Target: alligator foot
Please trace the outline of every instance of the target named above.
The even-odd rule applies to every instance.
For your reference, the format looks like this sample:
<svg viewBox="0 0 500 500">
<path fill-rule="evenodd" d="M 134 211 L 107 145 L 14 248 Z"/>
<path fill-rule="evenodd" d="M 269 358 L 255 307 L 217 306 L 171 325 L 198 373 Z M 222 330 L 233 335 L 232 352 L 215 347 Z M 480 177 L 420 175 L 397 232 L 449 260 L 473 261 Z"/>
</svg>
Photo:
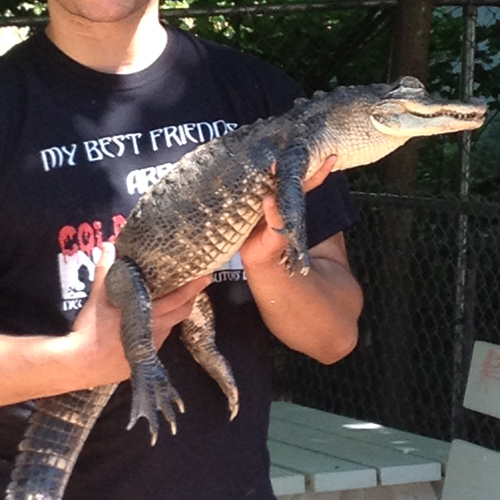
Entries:
<svg viewBox="0 0 500 500">
<path fill-rule="evenodd" d="M 207 372 L 218 384 L 223 392 L 227 396 L 231 422 L 237 416 L 239 409 L 239 396 L 238 391 L 230 365 L 224 356 L 219 352 L 215 343 L 215 323 L 213 310 L 209 299 L 206 293 L 200 293 L 197 297 L 191 314 L 189 318 L 183 322 L 182 339 L 186 347 L 193 357 Z"/>
<path fill-rule="evenodd" d="M 165 418 L 170 425 L 172 434 L 175 435 L 177 431 L 175 413 L 172 406 L 172 402 L 176 404 L 180 412 L 184 414 L 184 405 L 178 393 L 171 383 L 166 371 L 159 361 L 151 365 L 142 363 L 132 368 L 132 373 L 131 378 L 133 397 L 131 414 L 127 430 L 131 430 L 139 418 L 143 416 L 148 420 L 151 437 L 151 444 L 155 445 L 157 440 L 159 427 L 158 411 L 162 412 Z"/>
<path fill-rule="evenodd" d="M 138 266 L 130 258 L 124 257 L 117 260 L 110 269 L 106 277 L 106 289 L 109 299 L 121 312 L 121 339 L 125 354 L 131 369 L 131 379 L 133 395 L 132 407 L 130 420 L 127 428 L 131 429 L 140 417 L 144 416 L 149 422 L 152 446 L 156 443 L 159 429 L 158 413 L 160 410 L 171 427 L 172 434 L 176 433 L 175 414 L 172 407 L 172 402 L 176 404 L 180 411 L 184 413 L 184 405 L 176 390 L 172 385 L 165 369 L 158 358 L 153 344 L 151 311 L 152 301 L 148 286 Z"/>
</svg>

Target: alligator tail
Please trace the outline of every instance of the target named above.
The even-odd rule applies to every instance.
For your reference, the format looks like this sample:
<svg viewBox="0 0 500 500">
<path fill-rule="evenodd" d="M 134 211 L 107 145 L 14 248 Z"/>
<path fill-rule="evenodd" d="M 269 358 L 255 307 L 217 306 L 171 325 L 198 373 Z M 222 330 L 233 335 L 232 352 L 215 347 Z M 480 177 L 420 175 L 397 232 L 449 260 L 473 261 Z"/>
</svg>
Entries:
<svg viewBox="0 0 500 500">
<path fill-rule="evenodd" d="M 116 388 L 116 383 L 87 390 L 73 392 L 37 401 L 36 409 L 31 418 L 23 440 L 19 446 L 20 452 L 16 459 L 15 467 L 7 491 L 5 500 L 61 500 L 73 467 L 87 437 L 95 422 Z"/>
</svg>

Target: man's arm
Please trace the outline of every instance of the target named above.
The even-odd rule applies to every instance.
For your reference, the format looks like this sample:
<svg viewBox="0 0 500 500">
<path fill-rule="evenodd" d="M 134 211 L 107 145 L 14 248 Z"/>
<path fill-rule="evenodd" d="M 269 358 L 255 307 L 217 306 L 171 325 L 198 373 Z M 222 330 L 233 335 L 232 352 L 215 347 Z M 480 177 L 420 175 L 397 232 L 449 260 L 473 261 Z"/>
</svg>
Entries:
<svg viewBox="0 0 500 500">
<path fill-rule="evenodd" d="M 288 243 L 287 239 L 272 229 L 283 227 L 273 198 L 266 198 L 264 205 L 265 217 L 242 248 L 241 253 L 249 286 L 265 323 L 274 335 L 291 348 L 304 353 L 325 364 L 331 364 L 346 356 L 356 346 L 358 331 L 357 322 L 361 312 L 363 299 L 361 290 L 350 269 L 343 234 L 339 233 L 329 238 L 310 250 L 311 268 L 307 277 L 296 273 L 291 279 L 284 267 L 278 264 L 282 253 Z M 335 160 L 330 158 L 316 176 L 305 186 L 306 190 L 312 189 L 321 183 L 330 171 Z"/>
<path fill-rule="evenodd" d="M 114 246 L 105 243 L 103 254 L 97 266 L 94 284 L 88 300 L 76 319 L 73 330 L 70 334 L 61 337 L 39 336 L 13 336 L 0 333 L 0 406 L 11 404 L 27 400 L 121 381 L 129 378 L 130 372 L 121 343 L 119 331 L 120 313 L 107 299 L 104 283 L 104 278 L 114 259 Z M 153 309 L 153 320 L 155 344 L 159 348 L 170 332 L 173 326 L 187 318 L 190 314 L 195 296 L 212 281 L 210 277 L 203 277 L 184 286 L 162 298 L 155 301 Z"/>
</svg>

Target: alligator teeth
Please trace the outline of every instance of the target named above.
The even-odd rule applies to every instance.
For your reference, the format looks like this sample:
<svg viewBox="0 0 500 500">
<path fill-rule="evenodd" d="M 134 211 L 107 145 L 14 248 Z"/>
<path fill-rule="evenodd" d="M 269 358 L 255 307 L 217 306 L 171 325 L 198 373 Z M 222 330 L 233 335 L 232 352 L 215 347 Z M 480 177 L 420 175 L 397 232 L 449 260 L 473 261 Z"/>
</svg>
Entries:
<svg viewBox="0 0 500 500">
<path fill-rule="evenodd" d="M 422 114 L 414 112 L 412 114 L 419 117 L 428 118 L 433 118 L 443 116 L 448 116 L 456 119 L 463 120 L 473 120 L 479 118 L 480 115 L 477 113 L 456 113 L 444 111 L 440 111 L 442 112 L 438 112 L 431 114 Z"/>
</svg>

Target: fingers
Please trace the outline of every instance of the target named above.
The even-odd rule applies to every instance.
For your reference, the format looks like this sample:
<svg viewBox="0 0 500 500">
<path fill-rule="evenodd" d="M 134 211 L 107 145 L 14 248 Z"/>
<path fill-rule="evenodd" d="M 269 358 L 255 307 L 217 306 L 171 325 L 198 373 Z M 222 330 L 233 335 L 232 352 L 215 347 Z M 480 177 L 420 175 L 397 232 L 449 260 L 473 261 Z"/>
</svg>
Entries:
<svg viewBox="0 0 500 500">
<path fill-rule="evenodd" d="M 193 301 L 196 296 L 212 282 L 212 277 L 209 275 L 197 279 L 177 289 L 163 297 L 154 301 L 153 316 L 159 316 L 171 313 L 177 310 L 188 303 Z"/>
<path fill-rule="evenodd" d="M 326 178 L 334 168 L 335 163 L 337 160 L 337 155 L 332 155 L 327 158 L 319 170 L 309 180 L 304 183 L 304 189 L 306 192 L 314 189 L 323 183 Z"/>
<path fill-rule="evenodd" d="M 111 243 L 106 242 L 102 244 L 102 251 L 101 256 L 96 266 L 94 283 L 101 283 L 104 279 L 107 272 L 113 263 L 115 259 L 115 246 Z"/>
<path fill-rule="evenodd" d="M 266 196 L 263 201 L 263 209 L 266 222 L 268 226 L 274 229 L 279 229 L 283 228 L 283 221 L 279 213 L 275 197 L 273 196 Z"/>
<path fill-rule="evenodd" d="M 280 255 L 282 251 L 286 246 L 288 241 L 286 237 L 275 231 L 283 228 L 284 224 L 282 219 L 274 196 L 266 196 L 263 201 L 263 207 L 264 217 L 254 230 L 249 240 L 259 241 L 259 251 L 273 256 Z M 332 170 L 337 159 L 334 154 L 326 159 L 317 173 L 310 179 L 304 183 L 304 190 L 308 191 L 313 189 L 321 184 Z M 242 257 L 247 265 L 251 263 L 255 258 L 255 252 L 248 251 L 251 247 L 247 241 L 241 250 Z"/>
<path fill-rule="evenodd" d="M 196 296 L 213 281 L 210 275 L 200 278 L 183 286 L 161 298 L 154 301 L 153 312 L 153 320 L 154 342 L 157 349 L 161 346 L 173 327 L 185 320 L 190 316 Z"/>
<path fill-rule="evenodd" d="M 104 288 L 104 280 L 107 273 L 109 269 L 115 260 L 116 252 L 115 246 L 111 243 L 105 242 L 102 246 L 102 253 L 100 258 L 96 266 L 95 271 L 95 276 L 90 295 L 89 296 L 89 300 L 93 298 L 97 293 L 100 289 Z"/>
<path fill-rule="evenodd" d="M 195 300 L 194 298 L 193 298 L 172 311 L 161 315 L 153 315 L 153 326 L 155 341 L 158 347 L 158 342 L 161 344 L 168 335 L 173 327 L 187 319 L 191 314 Z"/>
</svg>

